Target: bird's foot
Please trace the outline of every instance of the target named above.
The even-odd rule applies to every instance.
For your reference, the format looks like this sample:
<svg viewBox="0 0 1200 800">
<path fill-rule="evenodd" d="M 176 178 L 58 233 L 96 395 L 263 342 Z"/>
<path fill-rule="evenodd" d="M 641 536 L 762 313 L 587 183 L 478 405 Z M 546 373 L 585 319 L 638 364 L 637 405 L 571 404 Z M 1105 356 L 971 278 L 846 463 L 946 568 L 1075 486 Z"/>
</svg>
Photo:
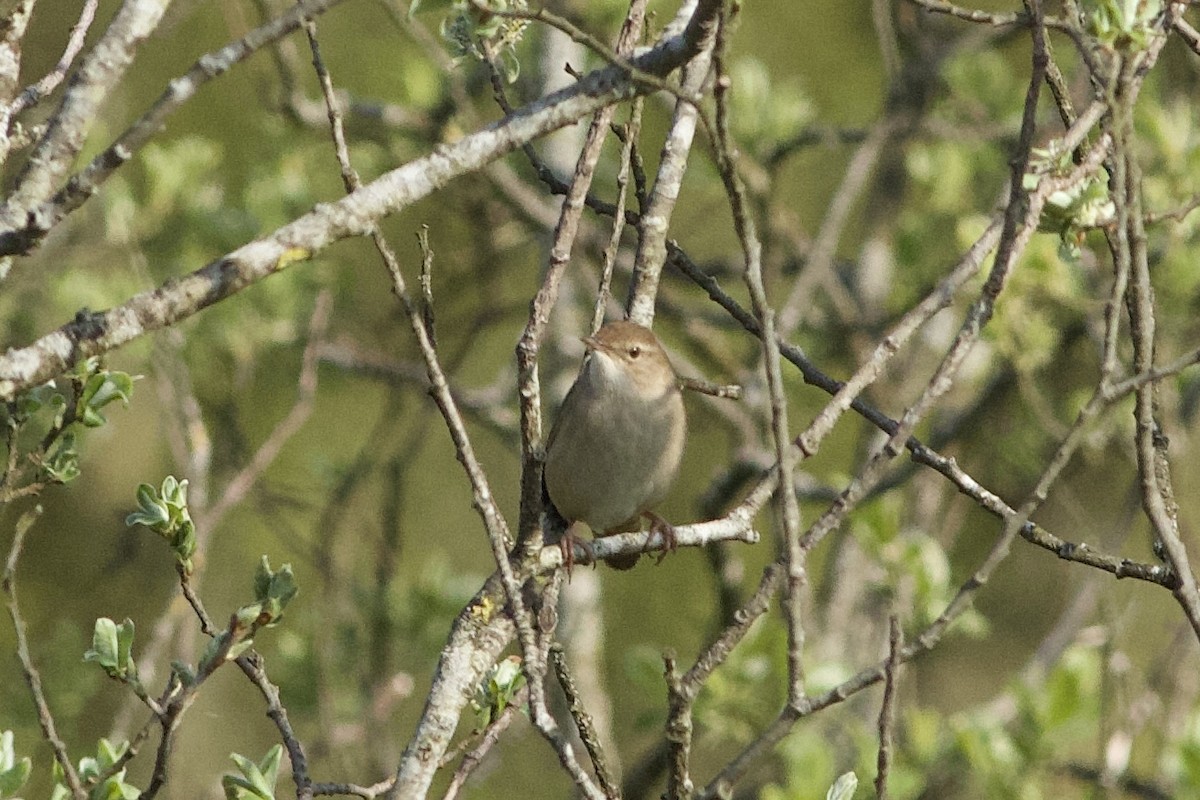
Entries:
<svg viewBox="0 0 1200 800">
<path fill-rule="evenodd" d="M 662 548 L 656 559 L 656 565 L 661 564 L 665 557 L 676 550 L 677 544 L 674 526 L 662 517 L 651 511 L 643 512 L 643 516 L 650 521 L 650 533 L 658 532 L 662 539 Z M 643 552 L 649 551 L 648 546 Z M 649 535 L 646 542 L 649 543 Z"/>
<path fill-rule="evenodd" d="M 591 541 L 579 537 L 572 533 L 572 529 L 568 527 L 559 540 L 559 546 L 564 566 L 569 580 L 575 563 L 575 546 L 577 545 L 585 551 L 594 568 L 596 560 Z"/>
</svg>

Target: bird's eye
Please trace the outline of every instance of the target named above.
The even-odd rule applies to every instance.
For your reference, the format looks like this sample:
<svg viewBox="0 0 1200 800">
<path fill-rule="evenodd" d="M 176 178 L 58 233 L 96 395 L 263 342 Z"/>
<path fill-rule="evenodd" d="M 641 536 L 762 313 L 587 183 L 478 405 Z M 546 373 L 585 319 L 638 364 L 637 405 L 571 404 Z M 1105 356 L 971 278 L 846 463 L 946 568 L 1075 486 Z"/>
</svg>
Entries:
<svg viewBox="0 0 1200 800">
<path fill-rule="evenodd" d="M 629 347 L 628 352 L 629 358 L 635 359 L 639 357 L 641 353 L 641 348 L 637 345 Z"/>
</svg>

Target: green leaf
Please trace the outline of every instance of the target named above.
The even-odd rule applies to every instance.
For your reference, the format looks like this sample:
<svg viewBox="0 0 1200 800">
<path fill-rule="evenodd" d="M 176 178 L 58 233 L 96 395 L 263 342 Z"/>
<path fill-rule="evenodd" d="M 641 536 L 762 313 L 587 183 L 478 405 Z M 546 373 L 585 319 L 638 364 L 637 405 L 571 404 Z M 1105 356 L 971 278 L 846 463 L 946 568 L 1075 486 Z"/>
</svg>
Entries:
<svg viewBox="0 0 1200 800">
<path fill-rule="evenodd" d="M 272 573 L 269 566 L 268 556 L 262 555 L 254 577 L 254 585 L 255 599 L 261 602 L 265 601 L 268 595 L 272 578 Z"/>
<path fill-rule="evenodd" d="M 161 495 L 164 501 L 175 508 L 181 509 L 186 507 L 188 482 L 186 479 L 182 481 L 177 480 L 173 475 L 167 475 L 162 484 Z"/>
<path fill-rule="evenodd" d="M 227 631 L 210 639 L 200 660 L 199 665 L 199 672 L 206 673 L 215 667 L 212 663 L 216 656 L 225 646 L 226 641 L 229 635 Z"/>
<path fill-rule="evenodd" d="M 122 742 L 119 746 L 115 746 L 108 740 L 103 737 L 99 739 L 97 749 L 97 760 L 101 768 L 101 772 L 106 771 L 116 764 L 119 759 L 123 756 L 128 749 L 128 742 Z"/>
<path fill-rule="evenodd" d="M 140 524 L 155 529 L 169 522 L 169 514 L 164 503 L 160 503 L 153 487 L 143 482 L 138 486 L 136 497 L 139 510 L 130 514 L 126 517 L 126 525 L 130 527 Z"/>
<path fill-rule="evenodd" d="M 268 752 L 262 761 L 259 762 L 259 768 L 273 792 L 275 785 L 276 785 L 283 752 L 283 748 L 277 743 Z"/>
<path fill-rule="evenodd" d="M 229 753 L 229 758 L 233 758 L 233 763 L 237 765 L 242 774 L 258 794 L 264 798 L 270 798 L 272 787 L 266 783 L 266 776 L 263 775 L 263 771 L 258 769 L 258 764 L 238 753 Z"/>
<path fill-rule="evenodd" d="M 195 683 L 196 677 L 196 673 L 190 665 L 180 661 L 173 661 L 171 665 L 172 670 L 179 680 L 181 684 L 186 687 Z"/>
<path fill-rule="evenodd" d="M 133 379 L 128 373 L 113 371 L 101 371 L 87 377 L 79 396 L 77 411 L 79 421 L 86 427 L 96 428 L 108 422 L 99 409 L 119 399 L 127 406 L 131 396 L 133 387 Z"/>
<path fill-rule="evenodd" d="M 248 629 L 255 625 L 260 617 L 263 613 L 263 603 L 255 603 L 240 607 L 236 613 L 237 624 L 239 628 Z"/>
<path fill-rule="evenodd" d="M 96 756 L 81 758 L 78 765 L 78 775 L 85 781 L 94 781 L 102 774 L 110 770 L 128 751 L 129 743 L 125 742 L 115 746 L 105 738 L 98 740 Z M 89 800 L 137 800 L 141 794 L 140 789 L 125 781 L 126 770 L 122 769 L 94 787 L 88 794 Z M 64 784 L 64 776 L 60 766 L 56 760 L 53 764 L 53 777 L 56 783 L 49 800 L 70 800 L 71 794 Z"/>
<path fill-rule="evenodd" d="M 222 778 L 222 784 L 227 800 L 242 800 L 248 797 L 256 797 L 261 799 L 254 786 L 244 779 L 233 775 L 226 774 Z"/>
<path fill-rule="evenodd" d="M 134 622 L 127 617 L 117 629 L 118 661 L 119 666 L 128 674 L 137 671 L 132 658 L 132 648 L 135 632 Z"/>
<path fill-rule="evenodd" d="M 266 556 L 264 554 L 255 573 L 254 584 L 255 596 L 258 602 L 255 606 L 248 606 L 238 613 L 241 623 L 243 611 L 248 612 L 256 607 L 255 616 L 263 615 L 267 619 L 258 623 L 264 625 L 274 625 L 282 616 L 283 610 L 298 591 L 291 565 L 287 563 L 277 571 L 272 571 Z"/>
<path fill-rule="evenodd" d="M 94 628 L 92 647 L 84 653 L 84 661 L 94 661 L 107 671 L 111 676 L 116 677 L 118 668 L 118 657 L 119 645 L 117 635 L 117 625 L 111 618 L 103 617 L 96 620 Z"/>
<path fill-rule="evenodd" d="M 222 785 L 228 799 L 237 800 L 244 798 L 257 798 L 261 800 L 273 800 L 282 752 L 282 747 L 277 744 L 270 749 L 262 761 L 257 764 L 240 754 L 234 753 L 230 756 L 244 777 L 228 774 L 222 777 Z"/>
<path fill-rule="evenodd" d="M 13 764 L 15 759 L 14 742 L 14 733 L 10 730 L 6 730 L 0 733 L 0 770 L 9 769 Z"/>
<path fill-rule="evenodd" d="M 233 660 L 237 658 L 253 646 L 253 638 L 248 638 L 236 643 L 230 647 L 227 656 L 227 660 Z"/>
<path fill-rule="evenodd" d="M 27 756 L 17 761 L 14 750 L 14 733 L 10 730 L 5 730 L 0 735 L 0 798 L 5 800 L 15 797 L 15 793 L 25 784 L 31 771 L 31 761 Z"/>
<path fill-rule="evenodd" d="M 826 800 L 852 800 L 858 786 L 858 780 L 855 772 L 848 772 L 843 774 L 835 781 L 826 794 Z"/>
<path fill-rule="evenodd" d="M 42 464 L 42 468 L 51 481 L 62 484 L 68 483 L 76 478 L 80 473 L 78 462 L 79 456 L 76 446 L 75 434 L 68 431 L 60 437 L 54 451 L 50 455 Z"/>
<path fill-rule="evenodd" d="M 473 707 L 480 714 L 480 727 L 485 727 L 498 717 L 511 703 L 526 681 L 520 656 L 510 655 L 493 666 L 481 681 L 472 700 Z"/>
<path fill-rule="evenodd" d="M 157 492 L 148 484 L 140 484 L 137 493 L 138 510 L 127 516 L 125 523 L 129 526 L 141 524 L 150 528 L 167 540 L 175 554 L 178 561 L 190 571 L 191 565 L 190 558 L 194 554 L 196 545 L 195 527 L 187 507 L 187 480 L 180 481 L 169 474 L 162 482 L 161 490 Z"/>
<path fill-rule="evenodd" d="M 92 647 L 84 653 L 84 661 L 93 661 L 99 663 L 111 677 L 124 680 L 136 675 L 136 667 L 132 658 L 132 647 L 134 636 L 134 624 L 131 619 L 126 619 L 119 625 L 109 618 L 99 618 L 95 622 Z M 109 746 L 105 740 L 101 740 L 103 746 Z"/>
</svg>

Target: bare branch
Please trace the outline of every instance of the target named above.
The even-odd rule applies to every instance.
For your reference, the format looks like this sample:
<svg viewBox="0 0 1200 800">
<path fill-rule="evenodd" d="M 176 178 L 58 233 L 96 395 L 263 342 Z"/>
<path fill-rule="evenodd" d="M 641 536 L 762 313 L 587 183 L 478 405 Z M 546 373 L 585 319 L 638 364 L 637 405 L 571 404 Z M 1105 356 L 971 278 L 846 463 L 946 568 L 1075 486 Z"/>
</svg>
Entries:
<svg viewBox="0 0 1200 800">
<path fill-rule="evenodd" d="M 21 226 L 39 204 L 49 197 L 58 182 L 65 177 L 84 144 L 87 133 L 99 116 L 98 111 L 127 70 L 141 42 L 153 33 L 169 4 L 169 0 L 125 0 L 105 32 L 85 57 L 70 82 L 60 105 L 16 180 L 15 187 L 0 208 L 0 229 Z M 6 239 L 4 233 L 0 233 L 0 240 Z"/>
<path fill-rule="evenodd" d="M 85 800 L 87 796 L 74 765 L 59 734 L 42 685 L 40 673 L 34 663 L 30 652 L 25 622 L 20 611 L 15 580 L 16 568 L 24 546 L 25 536 L 42 512 L 40 506 L 18 520 L 0 581 L 0 586 L 8 597 L 8 611 L 13 622 L 17 643 L 17 654 L 37 712 L 38 720 L 46 740 L 54 751 L 55 759 L 62 771 L 68 788 L 74 800 Z"/>
<path fill-rule="evenodd" d="M 264 238 L 254 241 L 167 285 L 137 295 L 108 312 L 84 314 L 33 343 L 0 356 L 0 399 L 10 399 L 19 391 L 45 381 L 82 358 L 107 352 L 151 331 L 173 325 L 263 279 L 311 257 L 343 238 L 369 234 L 379 219 L 407 207 L 458 176 L 493 161 L 525 143 L 637 92 L 637 86 L 613 66 L 593 72 L 576 84 L 536 101 L 502 121 L 389 172 L 336 202 L 320 206 Z M 692 25 L 687 25 L 682 33 L 668 38 L 634 59 L 641 69 L 666 74 L 691 55 L 696 45 Z M 0 231 L 0 252 L 6 236 Z"/>
</svg>

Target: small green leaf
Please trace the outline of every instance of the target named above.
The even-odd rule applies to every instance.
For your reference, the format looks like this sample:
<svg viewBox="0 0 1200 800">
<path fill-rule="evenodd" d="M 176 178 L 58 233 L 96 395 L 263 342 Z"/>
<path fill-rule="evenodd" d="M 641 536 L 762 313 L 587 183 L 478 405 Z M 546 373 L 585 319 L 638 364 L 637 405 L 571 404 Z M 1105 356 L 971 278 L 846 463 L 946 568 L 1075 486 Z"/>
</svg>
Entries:
<svg viewBox="0 0 1200 800">
<path fill-rule="evenodd" d="M 242 800 L 246 798 L 258 798 L 258 800 L 273 800 L 282 750 L 281 745 L 275 745 L 268 752 L 262 761 L 257 764 L 241 755 L 233 752 L 230 756 L 244 777 L 227 774 L 222 778 L 222 785 L 228 799 L 233 800 Z"/>
<path fill-rule="evenodd" d="M 96 661 L 112 677 L 123 680 L 136 677 L 136 667 L 132 658 L 132 646 L 134 638 L 134 623 L 128 618 L 118 625 L 108 618 L 100 618 L 95 623 L 92 648 L 85 652 L 84 661 Z M 101 739 L 102 745 L 107 746 L 107 742 Z"/>
<path fill-rule="evenodd" d="M 847 772 L 840 776 L 829 789 L 826 796 L 826 800 L 852 800 L 858 785 L 858 780 L 855 772 Z"/>
<path fill-rule="evenodd" d="M 14 746 L 14 735 L 12 731 L 6 730 L 0 733 L 0 799 L 14 798 L 16 793 L 25 784 L 31 771 L 31 760 L 27 757 L 16 760 Z"/>
<path fill-rule="evenodd" d="M 186 498 L 188 483 L 186 479 L 182 481 L 177 480 L 173 475 L 167 475 L 162 484 L 161 493 L 162 499 L 170 505 L 176 508 L 184 508 L 187 502 Z"/>
<path fill-rule="evenodd" d="M 268 752 L 262 761 L 259 762 L 259 768 L 267 783 L 273 792 L 277 780 L 283 752 L 283 748 L 277 743 Z"/>
<path fill-rule="evenodd" d="M 227 660 L 233 660 L 237 658 L 253 646 L 253 638 L 248 638 L 236 643 L 230 647 L 227 656 Z"/>
<path fill-rule="evenodd" d="M 10 730 L 6 730 L 0 733 L 0 770 L 5 770 L 11 768 L 15 761 L 14 738 L 14 733 Z"/>
<path fill-rule="evenodd" d="M 101 767 L 101 771 L 106 771 L 116 764 L 119 759 L 124 755 L 128 748 L 128 742 L 122 742 L 119 746 L 115 746 L 108 740 L 103 737 L 99 739 L 97 749 L 97 761 Z"/>
<path fill-rule="evenodd" d="M 117 629 L 118 651 L 118 663 L 121 669 L 128 675 L 136 673 L 136 667 L 132 658 L 132 648 L 135 632 L 135 624 L 127 617 Z"/>
<path fill-rule="evenodd" d="M 0 772 L 0 798 L 13 798 L 26 782 L 31 771 L 31 761 L 29 757 L 25 757 L 9 768 Z"/>
<path fill-rule="evenodd" d="M 54 450 L 42 464 L 42 468 L 51 481 L 62 484 L 68 483 L 76 478 L 80 473 L 75 435 L 69 431 L 61 435 Z"/>
<path fill-rule="evenodd" d="M 103 617 L 96 620 L 94 628 L 92 647 L 84 653 L 84 661 L 93 661 L 99 664 L 110 676 L 117 677 L 119 644 L 117 634 L 117 625 L 111 618 Z"/>
<path fill-rule="evenodd" d="M 265 797 L 269 796 L 272 788 L 266 784 L 266 780 L 256 763 L 249 759 L 236 753 L 232 753 L 230 757 L 238 768 L 253 787 Z"/>
<path fill-rule="evenodd" d="M 160 503 L 153 487 L 148 484 L 141 483 L 137 490 L 138 511 L 129 514 L 126 519 L 126 525 L 130 527 L 140 524 L 155 529 L 169 522 L 169 514 L 164 503 Z"/>
<path fill-rule="evenodd" d="M 228 632 L 222 632 L 222 633 L 210 639 L 200 660 L 199 665 L 199 671 L 205 674 L 215 667 L 213 662 L 219 652 L 223 649 L 228 638 Z"/>
<path fill-rule="evenodd" d="M 258 602 L 255 606 L 246 606 L 243 611 L 256 607 L 255 616 L 263 615 L 265 619 L 258 622 L 262 625 L 273 625 L 281 619 L 283 610 L 296 594 L 298 590 L 291 564 L 286 564 L 277 571 L 271 570 L 267 557 L 263 555 L 255 574 L 254 585 L 255 596 Z M 239 611 L 239 622 L 242 618 L 242 611 Z"/>
<path fill-rule="evenodd" d="M 148 484 L 140 484 L 137 491 L 138 510 L 126 517 L 126 524 L 130 526 L 141 524 L 150 528 L 167 540 L 178 560 L 190 573 L 191 565 L 190 559 L 196 548 L 195 528 L 187 504 L 187 480 L 180 481 L 169 474 L 163 481 L 160 492 Z"/>
<path fill-rule="evenodd" d="M 252 785 L 244 779 L 233 775 L 226 774 L 222 778 L 222 784 L 227 800 L 243 800 L 246 798 L 261 798 Z"/>
<path fill-rule="evenodd" d="M 263 555 L 256 570 L 254 578 L 254 585 L 255 599 L 261 602 L 265 601 L 268 595 L 272 578 L 272 574 L 267 556 Z"/>
<path fill-rule="evenodd" d="M 484 677 L 476 691 L 472 704 L 480 716 L 480 727 L 485 727 L 497 718 L 512 702 L 526 681 L 520 656 L 510 655 L 493 666 Z"/>
<path fill-rule="evenodd" d="M 119 399 L 127 406 L 132 393 L 133 379 L 128 373 L 112 371 L 102 371 L 87 377 L 79 396 L 77 416 L 80 422 L 86 427 L 96 428 L 103 425 L 108 421 L 99 409 Z"/>
</svg>

